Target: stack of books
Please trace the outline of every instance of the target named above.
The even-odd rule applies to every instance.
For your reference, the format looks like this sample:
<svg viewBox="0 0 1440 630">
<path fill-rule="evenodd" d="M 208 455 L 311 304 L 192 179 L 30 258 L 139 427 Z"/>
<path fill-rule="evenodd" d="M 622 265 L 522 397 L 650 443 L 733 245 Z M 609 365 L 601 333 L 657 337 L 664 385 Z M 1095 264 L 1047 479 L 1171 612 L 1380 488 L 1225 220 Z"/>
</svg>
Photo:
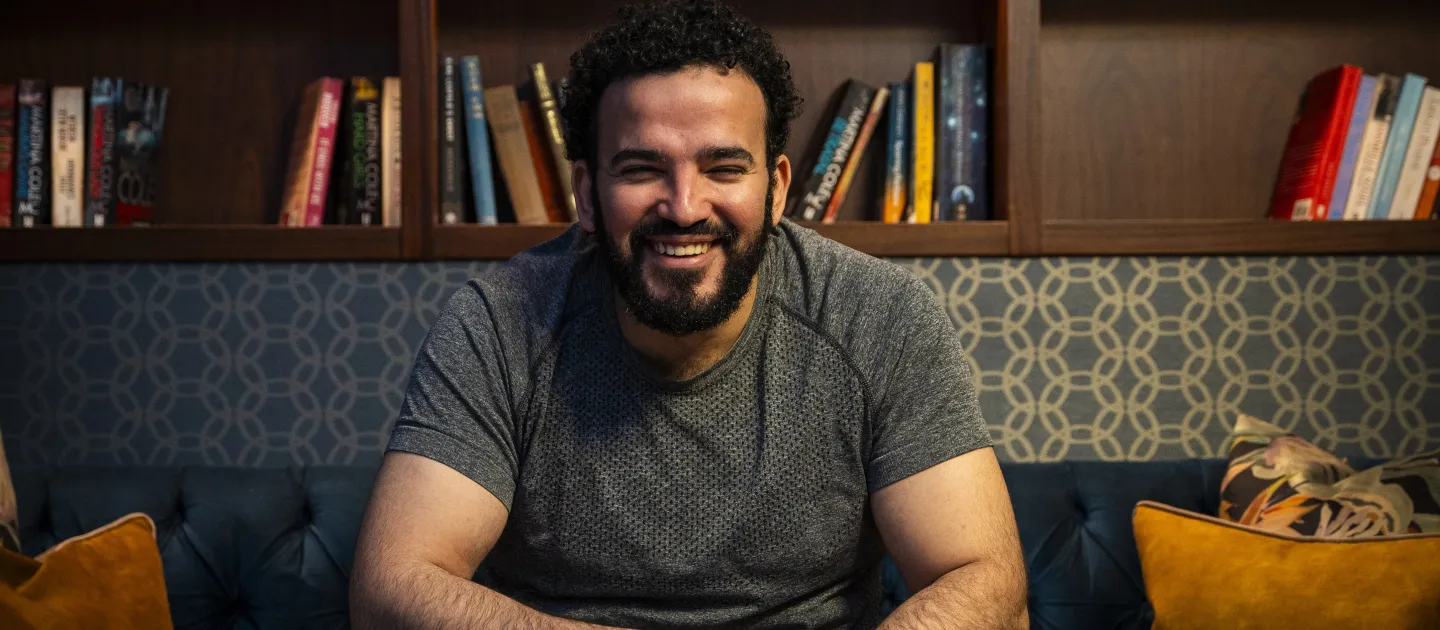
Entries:
<svg viewBox="0 0 1440 630">
<path fill-rule="evenodd" d="M 44 226 L 71 227 L 104 227 L 118 225 L 147 225 L 153 222 L 158 183 L 160 148 L 169 88 L 115 77 L 94 77 L 89 85 L 54 85 L 42 78 L 23 78 L 15 84 L 0 84 L 0 227 L 34 228 Z"/>
<path fill-rule="evenodd" d="M 1305 87 L 1289 133 L 1269 212 L 1273 219 L 1300 221 L 1385 219 L 1396 220 L 1431 220 L 1440 218 L 1436 197 L 1440 188 L 1440 88 L 1429 84 L 1428 78 L 1415 74 L 1367 73 L 1360 66 L 1341 64 L 1314 76 Z"/>
<path fill-rule="evenodd" d="M 309 227 L 325 225 L 395 226 L 401 225 L 401 83 L 397 76 L 379 78 L 359 76 L 345 80 L 335 77 L 320 77 L 307 85 L 302 94 L 288 158 L 279 225 L 295 227 Z"/>
<path fill-rule="evenodd" d="M 786 215 L 795 220 L 834 223 L 876 127 L 885 129 L 885 184 L 880 198 L 867 201 L 864 219 L 895 223 L 925 223 L 992 219 L 988 167 L 990 55 L 985 45 L 941 43 L 929 59 L 915 62 L 906 79 L 878 86 L 850 79 L 828 126 L 827 137 L 806 171 L 798 171 Z"/>
</svg>

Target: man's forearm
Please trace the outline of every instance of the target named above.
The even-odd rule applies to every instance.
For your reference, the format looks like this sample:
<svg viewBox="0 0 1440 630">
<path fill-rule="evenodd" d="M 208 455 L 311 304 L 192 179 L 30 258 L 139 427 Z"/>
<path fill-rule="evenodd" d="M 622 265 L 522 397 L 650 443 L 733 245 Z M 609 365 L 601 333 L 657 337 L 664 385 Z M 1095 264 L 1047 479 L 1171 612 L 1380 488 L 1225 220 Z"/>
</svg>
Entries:
<svg viewBox="0 0 1440 630">
<path fill-rule="evenodd" d="M 602 630 L 606 627 L 546 615 L 470 580 L 457 577 L 434 565 L 417 564 L 406 569 L 389 573 L 382 577 L 362 577 L 358 588 L 351 598 L 351 621 L 358 629 L 391 628 L 411 630 L 430 630 L 472 628 L 486 628 L 522 630 Z"/>
<path fill-rule="evenodd" d="M 1026 584 L 1023 568 L 1017 577 L 1015 569 L 996 562 L 976 562 L 958 568 L 942 576 L 929 586 L 912 595 L 881 624 L 880 630 L 903 630 L 1020 629 L 1029 628 L 1026 597 Z"/>
</svg>

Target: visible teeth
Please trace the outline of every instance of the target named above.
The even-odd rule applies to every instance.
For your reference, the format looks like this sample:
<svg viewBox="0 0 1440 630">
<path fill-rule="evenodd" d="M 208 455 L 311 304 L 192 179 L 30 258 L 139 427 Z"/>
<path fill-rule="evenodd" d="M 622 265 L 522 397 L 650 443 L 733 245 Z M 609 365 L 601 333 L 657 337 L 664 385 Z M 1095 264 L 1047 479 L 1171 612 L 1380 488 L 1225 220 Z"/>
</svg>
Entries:
<svg viewBox="0 0 1440 630">
<path fill-rule="evenodd" d="M 673 256 L 682 257 L 699 255 L 708 251 L 710 244 L 697 244 L 678 246 L 668 246 L 658 242 L 654 242 L 654 248 L 657 253 Z"/>
</svg>

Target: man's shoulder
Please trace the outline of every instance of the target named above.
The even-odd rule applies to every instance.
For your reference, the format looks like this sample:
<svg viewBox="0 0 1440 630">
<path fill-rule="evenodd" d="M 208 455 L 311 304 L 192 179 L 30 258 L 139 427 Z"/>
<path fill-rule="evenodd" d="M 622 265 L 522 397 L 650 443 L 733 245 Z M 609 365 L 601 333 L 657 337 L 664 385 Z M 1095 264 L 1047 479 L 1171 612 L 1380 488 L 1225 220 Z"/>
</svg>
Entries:
<svg viewBox="0 0 1440 630">
<path fill-rule="evenodd" d="M 784 245 L 781 250 L 785 264 L 782 271 L 783 301 L 789 309 L 836 335 L 870 330 L 870 326 L 853 327 L 859 322 L 888 322 L 892 325 L 904 324 L 893 320 L 897 316 L 913 316 L 938 306 L 935 293 L 911 271 L 896 263 L 861 252 L 809 228 L 786 220 L 779 225 L 779 237 Z"/>
<path fill-rule="evenodd" d="M 577 225 L 573 224 L 560 235 L 526 249 L 477 276 L 468 279 L 456 294 L 449 307 L 486 315 L 498 331 L 525 331 L 531 334 L 540 331 L 556 329 L 575 305 L 574 300 L 577 284 L 585 282 L 583 275 L 592 266 L 591 247 L 585 234 Z"/>
</svg>

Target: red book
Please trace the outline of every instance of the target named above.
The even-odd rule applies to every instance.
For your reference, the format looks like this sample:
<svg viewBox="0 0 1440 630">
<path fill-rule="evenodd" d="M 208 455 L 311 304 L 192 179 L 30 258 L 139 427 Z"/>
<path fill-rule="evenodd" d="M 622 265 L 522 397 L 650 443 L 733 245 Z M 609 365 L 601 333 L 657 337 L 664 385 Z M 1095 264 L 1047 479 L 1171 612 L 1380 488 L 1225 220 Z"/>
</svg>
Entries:
<svg viewBox="0 0 1440 630">
<path fill-rule="evenodd" d="M 10 227 L 12 223 L 14 196 L 13 182 L 14 172 L 16 87 L 13 83 L 0 85 L 0 227 Z"/>
<path fill-rule="evenodd" d="M 1307 84 L 1292 122 L 1270 208 L 1271 218 L 1286 220 L 1325 220 L 1339 166 L 1349 120 L 1362 75 L 1361 68 L 1350 65 L 1339 65 L 1316 76 Z"/>
</svg>

